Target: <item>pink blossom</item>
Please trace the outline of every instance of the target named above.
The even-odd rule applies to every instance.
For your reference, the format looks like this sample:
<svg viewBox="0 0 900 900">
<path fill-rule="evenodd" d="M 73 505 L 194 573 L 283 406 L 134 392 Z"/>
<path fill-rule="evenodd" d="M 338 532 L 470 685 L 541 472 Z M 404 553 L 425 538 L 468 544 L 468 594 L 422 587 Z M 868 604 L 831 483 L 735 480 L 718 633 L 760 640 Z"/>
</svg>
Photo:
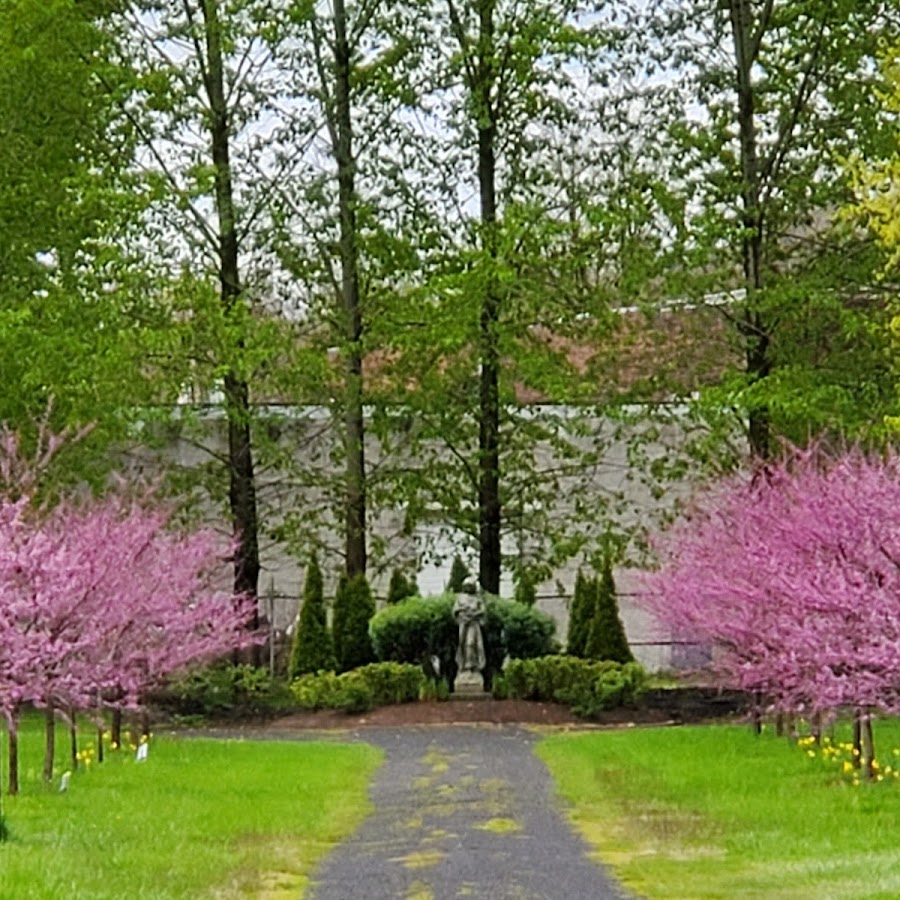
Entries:
<svg viewBox="0 0 900 900">
<path fill-rule="evenodd" d="M 715 669 L 727 684 L 769 696 L 776 707 L 797 711 L 830 711 L 848 705 L 894 711 L 900 708 L 900 461 L 893 451 L 875 457 L 855 450 L 833 459 L 816 450 L 792 450 L 782 462 L 770 464 L 752 475 L 733 476 L 698 497 L 681 521 L 655 542 L 660 568 L 644 578 L 644 604 L 679 636 L 713 646 Z"/>
</svg>

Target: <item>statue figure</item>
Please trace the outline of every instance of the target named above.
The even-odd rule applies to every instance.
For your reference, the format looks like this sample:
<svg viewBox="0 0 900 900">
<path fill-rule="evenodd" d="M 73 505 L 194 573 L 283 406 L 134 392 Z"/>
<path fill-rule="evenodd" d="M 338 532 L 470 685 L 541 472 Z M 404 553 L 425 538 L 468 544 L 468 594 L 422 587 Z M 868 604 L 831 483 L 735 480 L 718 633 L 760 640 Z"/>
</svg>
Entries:
<svg viewBox="0 0 900 900">
<path fill-rule="evenodd" d="M 453 609 L 453 614 L 459 626 L 459 639 L 456 658 L 459 674 L 457 681 L 472 683 L 483 682 L 482 674 L 486 661 L 482 631 L 482 626 L 485 610 L 482 600 L 474 586 L 467 584 L 463 588 L 461 593 L 457 594 Z"/>
</svg>

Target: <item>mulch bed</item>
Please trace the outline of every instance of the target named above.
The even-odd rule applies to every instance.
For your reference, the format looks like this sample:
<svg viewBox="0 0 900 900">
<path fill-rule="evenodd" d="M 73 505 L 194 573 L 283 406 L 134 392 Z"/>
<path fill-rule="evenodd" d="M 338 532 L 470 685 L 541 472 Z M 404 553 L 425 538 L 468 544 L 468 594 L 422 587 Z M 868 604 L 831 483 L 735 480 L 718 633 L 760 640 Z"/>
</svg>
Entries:
<svg viewBox="0 0 900 900">
<path fill-rule="evenodd" d="M 567 707 L 558 704 L 532 701 L 483 699 L 479 700 L 424 701 L 377 708 L 362 715 L 352 715 L 336 710 L 296 713 L 270 721 L 266 726 L 268 730 L 344 729 L 362 727 L 386 727 L 480 723 L 561 726 L 578 727 L 603 725 L 670 724 L 674 721 L 666 710 L 640 708 L 612 710 L 589 722 L 576 718 Z"/>
</svg>

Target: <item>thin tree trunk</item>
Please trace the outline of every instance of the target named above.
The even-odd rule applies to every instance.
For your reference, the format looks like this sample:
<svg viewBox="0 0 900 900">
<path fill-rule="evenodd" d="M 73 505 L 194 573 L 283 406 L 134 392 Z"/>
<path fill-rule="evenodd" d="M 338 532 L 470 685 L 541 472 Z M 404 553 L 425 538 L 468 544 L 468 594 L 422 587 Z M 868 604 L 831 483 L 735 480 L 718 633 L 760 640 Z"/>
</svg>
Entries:
<svg viewBox="0 0 900 900">
<path fill-rule="evenodd" d="M 874 752 L 874 740 L 871 715 L 867 710 L 863 712 L 861 719 L 861 761 L 864 768 L 866 778 L 869 780 L 875 780 L 876 774 Z"/>
<path fill-rule="evenodd" d="M 207 62 L 204 74 L 206 91 L 209 103 L 209 123 L 212 159 L 215 171 L 215 202 L 218 221 L 220 300 L 228 315 L 237 310 L 242 298 L 239 265 L 239 238 L 235 211 L 230 152 L 231 126 L 225 86 L 221 26 L 217 0 L 203 0 Z M 231 370 L 224 375 L 225 404 L 228 423 L 229 499 L 234 536 L 237 544 L 234 555 L 234 592 L 257 598 L 259 572 L 258 517 L 250 420 L 249 388 L 247 382 L 238 372 Z M 251 627 L 258 628 L 259 614 L 257 607 Z M 258 647 L 250 651 L 254 662 L 258 662 Z M 244 345 L 239 338 L 238 349 Z"/>
<path fill-rule="evenodd" d="M 43 778 L 44 782 L 48 783 L 52 782 L 55 758 L 55 712 L 52 704 L 48 704 L 45 713 L 45 748 L 43 768 Z"/>
<path fill-rule="evenodd" d="M 121 749 L 122 745 L 121 734 L 122 736 L 122 710 L 117 707 L 113 709 L 111 719 L 111 745 L 113 749 L 117 750 Z"/>
<path fill-rule="evenodd" d="M 10 716 L 8 722 L 8 787 L 7 791 L 9 795 L 14 796 L 18 794 L 19 790 L 19 749 L 18 726 L 18 711 L 14 710 Z"/>
<path fill-rule="evenodd" d="M 762 732 L 762 695 L 758 693 L 754 693 L 751 709 L 751 725 L 755 734 L 759 736 Z"/>
<path fill-rule="evenodd" d="M 498 332 L 500 312 L 500 293 L 494 266 L 498 254 L 497 227 L 496 109 L 492 92 L 496 75 L 494 24 L 495 0 L 479 0 L 479 48 L 477 64 L 477 83 L 472 86 L 478 118 L 478 174 L 482 239 L 489 269 L 483 291 L 480 319 L 479 456 L 479 579 L 482 591 L 499 595 L 502 563 L 501 550 L 501 519 L 499 438 L 500 432 L 499 379 L 500 362 Z"/>
<path fill-rule="evenodd" d="M 853 724 L 852 753 L 853 759 L 852 761 L 855 768 L 860 768 L 863 753 L 862 740 L 862 720 L 863 712 L 861 708 L 854 709 Z"/>
<path fill-rule="evenodd" d="M 822 739 L 822 720 L 821 713 L 817 712 L 812 715 L 810 722 L 810 727 L 811 735 L 817 745 L 821 745 Z"/>
<path fill-rule="evenodd" d="M 68 725 L 70 740 L 70 760 L 72 771 L 76 771 L 78 767 L 78 744 L 76 715 L 75 710 L 70 708 L 69 711 L 69 725 Z"/>
<path fill-rule="evenodd" d="M 759 305 L 759 295 L 763 287 L 762 261 L 763 213 L 761 202 L 761 183 L 755 110 L 755 95 L 752 74 L 758 43 L 755 39 L 751 0 L 729 0 L 729 9 L 735 55 L 741 175 L 742 179 L 742 259 L 746 296 L 741 331 L 745 344 L 746 369 L 751 382 L 763 380 L 771 373 L 770 336 L 767 323 Z M 755 457 L 766 459 L 771 455 L 771 432 L 769 411 L 766 404 L 757 402 L 748 412 L 748 437 L 751 450 Z"/>
<path fill-rule="evenodd" d="M 339 249 L 341 264 L 341 295 L 343 311 L 345 349 L 345 392 L 344 397 L 346 476 L 344 501 L 346 570 L 348 576 L 365 575 L 367 563 L 366 524 L 366 472 L 364 438 L 363 397 L 364 391 L 362 361 L 363 318 L 361 304 L 356 207 L 355 164 L 353 145 L 354 140 L 351 101 L 351 52 L 347 32 L 347 14 L 344 0 L 334 0 L 335 46 L 334 50 L 335 70 L 336 155 L 340 228 Z"/>
<path fill-rule="evenodd" d="M 104 724 L 101 722 L 97 727 L 97 759 L 98 763 L 103 763 L 105 758 L 104 733 L 105 735 Z"/>
</svg>

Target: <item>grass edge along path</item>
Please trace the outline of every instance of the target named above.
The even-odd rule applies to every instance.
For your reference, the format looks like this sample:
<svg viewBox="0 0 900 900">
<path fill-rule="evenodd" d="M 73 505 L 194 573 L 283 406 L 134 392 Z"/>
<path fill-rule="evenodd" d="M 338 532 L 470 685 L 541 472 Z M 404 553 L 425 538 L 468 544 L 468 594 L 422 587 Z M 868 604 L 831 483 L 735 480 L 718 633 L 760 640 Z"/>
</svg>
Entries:
<svg viewBox="0 0 900 900">
<path fill-rule="evenodd" d="M 799 900 L 809 898 L 897 898 L 900 894 L 900 850 L 895 839 L 900 821 L 900 782 L 855 785 L 819 753 L 768 733 L 758 737 L 742 725 L 608 731 L 550 736 L 539 743 L 536 751 L 548 766 L 568 807 L 571 821 L 626 888 L 649 899 L 764 898 L 768 900 Z M 892 721 L 876 723 L 876 739 L 886 760 L 899 761 L 900 725 Z"/>
<path fill-rule="evenodd" d="M 22 900 L 58 900 L 61 896 L 111 900 L 126 897 L 154 899 L 255 897 L 267 900 L 302 896 L 313 868 L 338 842 L 351 833 L 371 810 L 366 789 L 384 754 L 369 745 L 322 742 L 271 742 L 152 738 L 148 761 L 136 763 L 133 752 L 113 753 L 106 763 L 81 766 L 71 777 L 66 793 L 58 792 L 59 771 L 52 787 L 40 784 L 40 733 L 28 730 L 22 735 L 22 791 L 18 797 L 3 796 L 3 806 L 13 839 L 0 845 L 0 896 Z"/>
</svg>

